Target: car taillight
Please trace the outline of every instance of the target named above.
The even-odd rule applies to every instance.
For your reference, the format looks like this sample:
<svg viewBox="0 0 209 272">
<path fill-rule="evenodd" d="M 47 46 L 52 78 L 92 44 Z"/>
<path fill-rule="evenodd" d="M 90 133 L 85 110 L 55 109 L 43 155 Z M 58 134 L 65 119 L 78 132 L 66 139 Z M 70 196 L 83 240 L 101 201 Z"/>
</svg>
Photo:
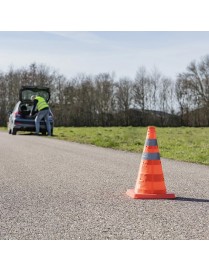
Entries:
<svg viewBox="0 0 209 272">
<path fill-rule="evenodd" d="M 16 112 L 14 113 L 15 117 L 21 117 L 21 116 L 20 112 Z"/>
</svg>

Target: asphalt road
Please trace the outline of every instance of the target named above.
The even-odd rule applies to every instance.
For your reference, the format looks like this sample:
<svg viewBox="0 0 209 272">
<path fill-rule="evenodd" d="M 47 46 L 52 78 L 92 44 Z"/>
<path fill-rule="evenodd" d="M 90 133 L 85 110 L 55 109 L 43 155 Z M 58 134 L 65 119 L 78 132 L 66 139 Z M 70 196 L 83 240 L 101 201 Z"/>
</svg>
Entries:
<svg viewBox="0 0 209 272">
<path fill-rule="evenodd" d="M 126 194 L 127 189 L 134 188 L 141 158 L 141 154 L 106 149 L 93 146 L 67 142 L 45 137 L 39 137 L 31 135 L 19 135 L 13 136 L 0 131 L 0 240 L 10 239 L 55 240 L 85 240 L 89 239 L 98 240 L 120 240 L 125 239 L 162 240 L 167 239 L 172 240 L 193 239 L 204 240 L 209 239 L 209 167 L 201 165 L 174 161 L 161 158 L 168 193 L 175 193 L 177 197 L 175 200 L 136 200 L 129 198 Z"/>
</svg>

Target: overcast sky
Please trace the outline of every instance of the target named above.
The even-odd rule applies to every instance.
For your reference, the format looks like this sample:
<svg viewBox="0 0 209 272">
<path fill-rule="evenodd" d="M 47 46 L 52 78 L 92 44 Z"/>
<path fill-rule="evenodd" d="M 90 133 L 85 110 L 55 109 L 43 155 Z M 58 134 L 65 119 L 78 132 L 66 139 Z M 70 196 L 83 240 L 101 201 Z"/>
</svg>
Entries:
<svg viewBox="0 0 209 272">
<path fill-rule="evenodd" d="M 24 67 L 34 62 L 38 64 L 44 64 L 55 69 L 60 73 L 70 78 L 80 73 L 91 74 L 96 74 L 106 72 L 115 73 L 117 78 L 126 76 L 134 79 L 137 69 L 141 66 L 145 66 L 149 72 L 155 67 L 165 75 L 174 78 L 177 73 L 184 72 L 188 64 L 193 60 L 199 61 L 201 57 L 209 53 L 209 32 L 205 31 L 188 31 L 184 32 L 178 31 L 83 31 L 69 31 L 59 32 L 51 31 L 47 32 L 41 31 L 0 31 L 0 70 L 4 72 L 8 70 L 11 65 L 15 68 Z"/>
</svg>

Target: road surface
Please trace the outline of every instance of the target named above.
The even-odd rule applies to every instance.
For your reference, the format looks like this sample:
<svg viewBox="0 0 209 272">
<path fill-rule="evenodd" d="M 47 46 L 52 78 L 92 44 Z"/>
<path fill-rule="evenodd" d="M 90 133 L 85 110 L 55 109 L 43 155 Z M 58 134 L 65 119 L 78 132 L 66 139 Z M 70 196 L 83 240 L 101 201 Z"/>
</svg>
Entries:
<svg viewBox="0 0 209 272">
<path fill-rule="evenodd" d="M 175 193 L 177 197 L 175 200 L 136 200 L 129 198 L 126 194 L 127 189 L 134 188 L 141 158 L 141 154 L 119 151 L 81 144 L 67 142 L 41 136 L 19 135 L 13 136 L 0 131 L 0 240 L 12 239 L 37 240 L 41 239 L 48 240 L 114 240 L 146 240 L 170 240 L 193 239 L 204 240 L 209 239 L 209 167 L 201 165 L 174 161 L 161 158 L 166 185 L 168 193 Z"/>
</svg>

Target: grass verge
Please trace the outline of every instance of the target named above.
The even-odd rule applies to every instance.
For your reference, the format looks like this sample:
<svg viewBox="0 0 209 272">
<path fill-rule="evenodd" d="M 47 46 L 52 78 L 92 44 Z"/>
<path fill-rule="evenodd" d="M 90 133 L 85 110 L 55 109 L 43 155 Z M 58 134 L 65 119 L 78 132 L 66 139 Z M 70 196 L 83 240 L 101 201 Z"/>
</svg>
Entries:
<svg viewBox="0 0 209 272">
<path fill-rule="evenodd" d="M 98 146 L 134 152 L 142 152 L 144 145 L 147 131 L 147 127 L 82 127 L 78 128 L 70 127 L 67 128 L 63 127 L 58 127 L 54 129 L 55 137 L 59 139 L 78 142 L 82 143 L 91 144 Z M 193 128 L 189 127 L 167 128 L 163 128 L 157 127 L 156 130 L 157 134 L 158 146 L 160 150 L 161 157 L 184 161 L 209 165 L 209 143 L 208 138 L 209 132 L 209 128 Z"/>
<path fill-rule="evenodd" d="M 54 127 L 54 138 L 88 144 L 92 144 L 98 146 L 133 152 L 142 152 L 144 145 L 147 131 L 147 127 Z M 156 127 L 158 145 L 161 157 L 184 161 L 209 165 L 209 143 L 208 139 L 209 131 L 209 127 L 199 128 L 184 127 L 172 128 L 164 128 Z M 6 130 L 5 128 L 1 128 L 1 130 Z"/>
</svg>

